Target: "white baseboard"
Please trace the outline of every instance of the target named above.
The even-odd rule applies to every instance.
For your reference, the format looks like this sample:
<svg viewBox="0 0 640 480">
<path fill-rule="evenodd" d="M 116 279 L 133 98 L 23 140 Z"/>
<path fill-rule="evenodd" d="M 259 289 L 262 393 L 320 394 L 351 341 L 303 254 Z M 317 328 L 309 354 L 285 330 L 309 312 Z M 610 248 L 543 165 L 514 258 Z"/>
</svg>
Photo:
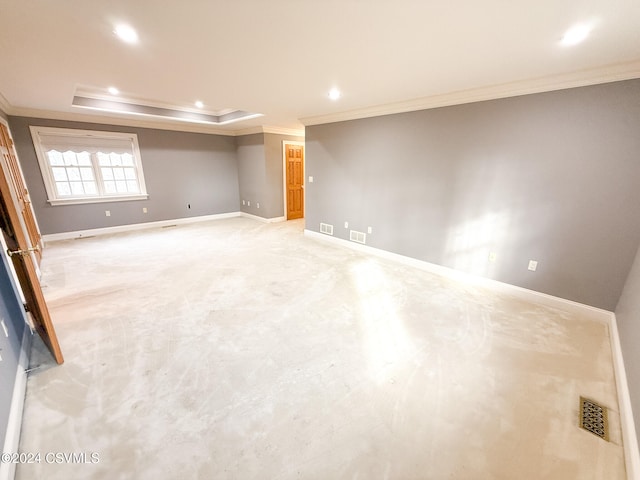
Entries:
<svg viewBox="0 0 640 480">
<path fill-rule="evenodd" d="M 244 212 L 242 212 L 239 214 L 243 217 L 249 218 L 260 221 L 264 223 L 274 223 L 286 221 L 286 217 L 282 216 L 280 217 L 266 218 L 258 216 Z"/>
<path fill-rule="evenodd" d="M 27 382 L 27 375 L 26 371 L 29 366 L 29 352 L 32 338 L 32 334 L 28 328 L 25 328 L 22 340 L 21 350 L 13 392 L 8 424 L 2 452 L 5 453 L 14 453 L 18 452 Z M 15 476 L 16 463 L 4 463 L 0 462 L 0 480 L 13 480 Z"/>
<path fill-rule="evenodd" d="M 640 480 L 640 452 L 636 432 L 631 401 L 622 351 L 618 332 L 616 315 L 612 313 L 610 316 L 610 326 L 609 330 L 616 382 L 621 423 L 626 468 L 628 480 Z"/>
<path fill-rule="evenodd" d="M 308 237 L 331 243 L 414 267 L 466 283 L 485 287 L 529 301 L 571 312 L 579 313 L 584 317 L 609 324 L 611 312 L 569 300 L 479 276 L 463 272 L 439 265 L 357 243 L 312 231 L 305 229 L 304 234 Z"/>
<path fill-rule="evenodd" d="M 110 234 L 138 230 L 156 228 L 173 225 L 186 224 L 237 217 L 242 216 L 241 212 L 231 212 L 229 213 L 217 214 L 168 220 L 150 222 L 92 229 L 43 235 L 43 240 L 45 243 L 55 241 L 80 238 L 91 236 L 105 235 Z"/>
<path fill-rule="evenodd" d="M 606 323 L 609 327 L 609 331 L 620 414 L 621 420 L 625 462 L 628 480 L 640 480 L 640 457 L 631 403 L 618 332 L 616 318 L 614 313 L 576 302 L 463 272 L 424 261 L 364 245 L 305 229 L 304 234 L 310 238 L 349 248 L 358 251 L 394 261 L 463 282 L 483 286 L 504 293 L 512 295 L 525 300 L 579 314 L 586 318 Z"/>
</svg>

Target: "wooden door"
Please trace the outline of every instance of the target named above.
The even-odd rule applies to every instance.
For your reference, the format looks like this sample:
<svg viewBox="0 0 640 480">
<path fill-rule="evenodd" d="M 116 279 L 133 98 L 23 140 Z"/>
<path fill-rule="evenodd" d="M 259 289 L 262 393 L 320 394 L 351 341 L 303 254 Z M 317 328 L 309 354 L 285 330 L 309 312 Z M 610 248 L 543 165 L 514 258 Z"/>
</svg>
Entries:
<svg viewBox="0 0 640 480">
<path fill-rule="evenodd" d="M 10 180 L 13 185 L 13 190 L 16 195 L 18 210 L 24 221 L 29 241 L 31 247 L 37 247 L 34 251 L 35 258 L 38 264 L 41 260 L 42 238 L 36 222 L 28 191 L 20 168 L 12 139 L 7 128 L 4 124 L 0 123 L 0 149 L 4 158 L 6 167 L 8 168 Z"/>
<path fill-rule="evenodd" d="M 6 139 L 10 137 L 5 126 L 0 124 L 0 149 L 6 161 L 0 167 L 0 226 L 11 256 L 12 261 L 25 301 L 25 309 L 31 314 L 36 329 L 58 364 L 62 364 L 64 360 L 38 278 L 36 266 L 32 252 L 40 244 L 32 244 L 30 240 L 30 234 L 25 232 L 29 230 L 26 219 L 23 218 L 22 208 L 20 204 L 18 192 L 12 195 L 12 188 L 14 171 L 8 163 L 14 160 L 18 162 L 13 151 L 13 143 L 8 143 Z"/>
<path fill-rule="evenodd" d="M 286 183 L 287 209 L 286 215 L 288 220 L 302 218 L 304 217 L 304 148 L 302 145 L 290 144 L 285 144 Z"/>
</svg>

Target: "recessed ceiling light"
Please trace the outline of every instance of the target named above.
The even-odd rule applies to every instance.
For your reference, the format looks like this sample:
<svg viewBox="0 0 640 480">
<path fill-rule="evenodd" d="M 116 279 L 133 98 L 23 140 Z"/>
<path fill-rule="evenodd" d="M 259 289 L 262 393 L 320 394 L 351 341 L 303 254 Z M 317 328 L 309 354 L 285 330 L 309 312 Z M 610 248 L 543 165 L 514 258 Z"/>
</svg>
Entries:
<svg viewBox="0 0 640 480">
<path fill-rule="evenodd" d="M 138 35 L 136 31 L 131 27 L 127 25 L 122 24 L 115 27 L 114 33 L 122 40 L 127 43 L 133 44 L 138 42 Z"/>
<path fill-rule="evenodd" d="M 329 91 L 328 96 L 331 100 L 336 100 L 340 98 L 341 97 L 341 93 L 337 88 L 333 88 Z"/>
<path fill-rule="evenodd" d="M 577 44 L 585 40 L 591 31 L 591 27 L 588 25 L 578 25 L 569 29 L 564 35 L 561 40 L 561 44 L 565 46 L 572 46 Z"/>
<path fill-rule="evenodd" d="M 108 92 L 112 95 L 117 95 L 119 94 L 119 90 L 117 88 L 113 87 L 109 87 L 108 90 Z"/>
<path fill-rule="evenodd" d="M 204 106 L 203 102 L 198 100 L 198 101 L 195 102 L 195 106 L 198 108 L 203 108 Z"/>
</svg>

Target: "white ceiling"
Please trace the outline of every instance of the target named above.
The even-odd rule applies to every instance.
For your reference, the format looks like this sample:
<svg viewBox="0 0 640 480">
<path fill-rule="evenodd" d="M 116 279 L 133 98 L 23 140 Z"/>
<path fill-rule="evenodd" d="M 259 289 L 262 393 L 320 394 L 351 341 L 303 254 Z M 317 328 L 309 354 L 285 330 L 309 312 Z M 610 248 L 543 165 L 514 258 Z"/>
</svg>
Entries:
<svg viewBox="0 0 640 480">
<path fill-rule="evenodd" d="M 81 110 L 70 106 L 76 89 L 105 89 L 113 84 L 123 95 L 152 105 L 193 107 L 195 100 L 202 100 L 208 113 L 236 109 L 262 113 L 262 117 L 221 127 L 181 124 L 179 128 L 197 131 L 218 131 L 233 134 L 260 130 L 301 129 L 303 125 L 567 87 L 621 79 L 640 77 L 640 0 L 299 0 L 111 0 L 0 0 L 0 107 L 9 114 L 82 119 L 111 123 L 156 125 L 162 128 L 175 128 L 168 121 Z M 586 21 L 594 27 L 585 43 L 565 48 L 558 43 L 567 28 Z M 113 34 L 114 25 L 123 22 L 135 27 L 141 39 L 137 45 L 126 45 Z M 329 100 L 326 93 L 337 86 L 344 94 L 337 102 Z"/>
</svg>

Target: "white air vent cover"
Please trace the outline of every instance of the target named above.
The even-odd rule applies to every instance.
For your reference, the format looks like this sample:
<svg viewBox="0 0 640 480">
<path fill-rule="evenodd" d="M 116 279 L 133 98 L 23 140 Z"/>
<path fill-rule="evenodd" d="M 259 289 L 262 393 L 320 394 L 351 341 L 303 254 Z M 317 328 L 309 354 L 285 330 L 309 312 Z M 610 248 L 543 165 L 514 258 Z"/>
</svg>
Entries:
<svg viewBox="0 0 640 480">
<path fill-rule="evenodd" d="M 324 223 L 320 223 L 320 231 L 321 233 L 329 235 L 333 235 L 333 225 Z"/>
<path fill-rule="evenodd" d="M 350 233 L 350 239 L 351 241 L 363 244 L 367 243 L 366 242 L 366 234 L 362 232 L 351 230 Z"/>
</svg>

